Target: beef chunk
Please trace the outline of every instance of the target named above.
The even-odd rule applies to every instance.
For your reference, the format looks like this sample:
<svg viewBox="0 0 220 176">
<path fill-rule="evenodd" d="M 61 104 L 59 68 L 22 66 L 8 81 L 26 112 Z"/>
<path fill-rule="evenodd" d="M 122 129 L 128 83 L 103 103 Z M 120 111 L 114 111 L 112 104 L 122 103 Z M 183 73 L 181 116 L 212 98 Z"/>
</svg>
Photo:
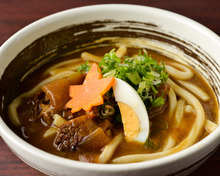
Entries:
<svg viewBox="0 0 220 176">
<path fill-rule="evenodd" d="M 92 150 L 96 151 L 101 149 L 106 145 L 109 143 L 111 138 L 108 137 L 104 132 L 101 127 L 98 127 L 97 129 L 87 136 L 85 136 L 79 144 L 80 149 L 86 151 L 84 150 L 89 151 L 94 151 Z"/>
<path fill-rule="evenodd" d="M 157 97 L 161 97 L 161 95 L 164 99 L 164 104 L 160 106 L 152 107 L 150 108 L 148 112 L 149 114 L 149 118 L 152 118 L 163 113 L 166 108 L 167 108 L 168 104 L 168 100 L 167 95 L 169 91 L 170 87 L 168 84 L 163 84 L 157 89 L 158 91 Z"/>
<path fill-rule="evenodd" d="M 20 114 L 26 118 L 30 119 L 29 120 L 29 121 L 33 121 L 38 120 L 43 117 L 43 121 L 45 116 L 45 119 L 47 119 L 49 106 L 47 106 L 49 102 L 49 99 L 46 97 L 44 92 L 40 91 L 35 94 L 35 95 L 25 99 L 24 104 L 20 105 L 18 109 L 19 114 Z"/>
<path fill-rule="evenodd" d="M 34 121 L 38 119 L 39 108 L 38 107 L 38 103 L 35 99 L 31 98 L 32 99 L 25 99 L 25 101 L 23 101 L 21 105 L 18 107 L 17 111 L 19 115 L 20 117 L 21 115 L 21 119 L 25 119 L 25 121 Z"/>
<path fill-rule="evenodd" d="M 49 125 L 52 123 L 54 114 L 58 114 L 62 115 L 62 112 L 65 110 L 64 107 L 66 103 L 70 98 L 69 97 L 69 88 L 70 84 L 68 80 L 65 78 L 61 78 L 63 79 L 56 80 L 41 87 L 42 90 L 36 93 L 32 100 L 32 104 L 35 106 L 31 109 L 35 114 L 36 119 L 41 119 L 44 124 L 45 125 Z M 71 116 L 70 112 L 68 115 Z"/>
<path fill-rule="evenodd" d="M 38 116 L 38 118 L 42 119 L 45 125 L 49 125 L 51 124 L 53 120 L 52 118 L 54 114 L 56 114 L 54 107 L 48 104 L 41 104 L 39 105 L 40 109 L 40 112 Z"/>
<path fill-rule="evenodd" d="M 164 84 L 161 85 L 157 90 L 158 92 L 157 97 L 161 97 L 161 95 L 164 99 L 166 97 L 170 89 L 170 85 L 164 83 Z"/>
<path fill-rule="evenodd" d="M 99 145 L 96 146 L 98 147 L 93 147 L 93 149 L 95 148 L 99 148 L 103 145 L 109 142 L 112 136 L 111 131 L 113 125 L 111 121 L 107 119 L 99 119 L 101 118 L 93 119 L 89 118 L 85 115 L 72 119 L 62 125 L 57 136 L 55 140 L 55 144 L 58 150 L 63 151 L 71 150 L 75 150 L 79 145 L 84 140 L 83 144 L 86 144 L 90 139 L 88 138 L 95 137 L 102 138 L 105 140 Z M 84 145 L 83 146 L 84 148 L 88 148 Z M 97 132 L 97 129 L 99 129 L 97 134 L 95 131 Z M 93 142 L 94 146 L 95 146 L 94 140 Z"/>
<path fill-rule="evenodd" d="M 69 88 L 70 84 L 68 80 L 66 78 L 62 78 L 54 81 L 43 86 L 42 85 L 42 89 L 46 94 L 46 95 L 50 101 L 50 103 L 54 108 L 59 110 L 64 109 L 65 104 L 70 100 L 69 93 Z"/>
<path fill-rule="evenodd" d="M 168 98 L 165 98 L 164 104 L 160 106 L 150 108 L 148 112 L 149 114 L 148 113 L 150 119 L 151 118 L 152 118 L 163 113 L 164 111 L 168 106 Z"/>
<path fill-rule="evenodd" d="M 112 122 L 108 119 L 103 119 L 97 118 L 96 124 L 100 127 L 101 127 L 101 128 L 110 139 L 112 137 L 111 130 L 114 126 Z"/>
<path fill-rule="evenodd" d="M 57 145 L 57 149 L 61 151 L 69 150 L 73 150 L 77 147 L 79 142 L 81 142 L 83 138 L 91 133 L 96 129 L 97 129 L 97 126 L 94 121 L 90 119 L 86 116 L 80 116 L 80 117 L 70 120 L 62 125 L 56 139 L 55 140 L 55 144 Z"/>
<path fill-rule="evenodd" d="M 53 118 L 52 118 L 54 114 L 59 114 L 60 112 L 60 110 L 54 108 L 50 103 L 50 101 L 46 94 L 42 91 L 38 91 L 40 92 L 37 92 L 35 96 L 33 101 L 35 102 L 36 107 L 35 109 L 37 109 L 37 114 L 37 119 L 41 119 L 44 125 L 51 125 L 51 124 L 53 120 Z M 36 111 L 36 110 L 33 110 L 35 111 Z"/>
<path fill-rule="evenodd" d="M 64 118 L 69 120 L 74 118 L 74 117 L 70 109 L 64 109 L 62 113 L 62 117 L 64 117 Z M 82 115 L 83 115 L 83 114 L 82 113 Z"/>
</svg>

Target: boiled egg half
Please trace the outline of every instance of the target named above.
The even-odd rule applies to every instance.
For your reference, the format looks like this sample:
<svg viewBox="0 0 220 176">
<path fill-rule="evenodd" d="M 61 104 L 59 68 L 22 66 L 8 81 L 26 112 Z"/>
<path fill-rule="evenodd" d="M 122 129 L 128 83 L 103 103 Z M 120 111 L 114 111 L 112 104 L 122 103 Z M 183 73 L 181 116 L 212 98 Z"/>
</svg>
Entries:
<svg viewBox="0 0 220 176">
<path fill-rule="evenodd" d="M 149 119 L 147 111 L 145 106 L 142 100 L 134 88 L 124 81 L 120 79 L 116 78 L 116 80 L 113 86 L 113 90 L 116 102 L 117 102 L 121 113 L 121 115 L 123 126 L 125 138 L 128 141 L 135 141 L 143 143 L 147 140 L 149 133 Z"/>
</svg>

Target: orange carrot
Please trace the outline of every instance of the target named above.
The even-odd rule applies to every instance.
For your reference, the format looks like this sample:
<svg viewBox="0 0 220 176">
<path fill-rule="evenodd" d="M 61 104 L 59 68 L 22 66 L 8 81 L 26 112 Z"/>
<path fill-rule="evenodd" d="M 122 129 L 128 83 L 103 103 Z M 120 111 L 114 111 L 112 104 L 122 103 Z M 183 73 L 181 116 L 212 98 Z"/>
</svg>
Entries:
<svg viewBox="0 0 220 176">
<path fill-rule="evenodd" d="M 68 102 L 67 101 L 66 107 L 71 109 L 72 114 L 73 113 L 83 109 L 86 111 L 90 111 L 93 106 L 97 106 L 103 104 L 104 102 L 102 95 L 104 95 L 113 85 L 115 81 L 115 77 L 103 78 L 103 80 L 100 71 L 100 69 L 97 64 L 93 64 L 85 78 L 83 85 L 71 85 L 70 88 L 69 94 L 72 99 Z"/>
<path fill-rule="evenodd" d="M 94 65 L 93 63 L 87 75 L 86 76 L 86 77 L 83 84 L 85 84 L 90 81 L 98 80 L 102 78 L 101 71 L 101 70 L 98 66 L 98 65 L 94 63 Z"/>
</svg>

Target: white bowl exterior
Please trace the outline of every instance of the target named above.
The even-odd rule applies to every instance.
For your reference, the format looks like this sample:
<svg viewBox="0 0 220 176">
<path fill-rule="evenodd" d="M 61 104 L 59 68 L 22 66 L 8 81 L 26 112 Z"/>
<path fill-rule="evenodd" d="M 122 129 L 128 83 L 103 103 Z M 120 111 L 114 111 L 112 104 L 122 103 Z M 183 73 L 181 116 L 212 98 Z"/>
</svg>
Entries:
<svg viewBox="0 0 220 176">
<path fill-rule="evenodd" d="M 61 12 L 47 17 L 37 21 L 19 31 L 1 46 L 0 51 L 0 74 L 1 76 L 7 66 L 15 57 L 19 52 L 38 38 L 65 26 L 87 22 L 109 19 L 120 21 L 136 21 L 156 24 L 162 29 L 178 36 L 183 40 L 190 41 L 201 47 L 207 53 L 220 65 L 220 38 L 215 34 L 203 26 L 189 19 L 171 12 L 149 7 L 130 5 L 121 5 L 100 5 L 77 8 Z M 55 156 L 40 150 L 32 146 L 21 139 L 9 129 L 2 119 L 0 119 L 0 133 L 2 137 L 11 149 L 23 160 L 37 169 L 51 175 L 77 175 L 81 176 L 88 175 L 92 176 L 99 175 L 109 176 L 118 174 L 127 176 L 150 175 L 158 176 L 179 173 L 183 175 L 191 170 L 183 170 L 192 165 L 196 167 L 202 162 L 204 158 L 220 144 L 220 126 L 211 134 L 206 138 L 189 148 L 173 155 L 158 159 L 141 163 L 121 164 L 114 165 L 110 164 L 93 164 L 85 163 L 69 160 Z"/>
</svg>

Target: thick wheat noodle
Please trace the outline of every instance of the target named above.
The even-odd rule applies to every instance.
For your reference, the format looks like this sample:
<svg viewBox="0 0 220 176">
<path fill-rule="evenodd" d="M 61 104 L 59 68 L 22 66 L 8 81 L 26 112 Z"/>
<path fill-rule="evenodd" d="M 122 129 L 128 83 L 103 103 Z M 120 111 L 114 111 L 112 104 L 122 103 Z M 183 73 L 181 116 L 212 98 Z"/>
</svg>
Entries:
<svg viewBox="0 0 220 176">
<path fill-rule="evenodd" d="M 214 131 L 218 126 L 218 125 L 209 120 L 206 120 L 205 126 L 206 130 L 210 133 Z"/>
<path fill-rule="evenodd" d="M 82 61 L 81 63 L 73 65 L 74 66 L 69 66 L 61 68 L 54 69 L 49 71 L 49 74 L 52 76 L 60 73 L 66 71 L 75 71 L 76 72 L 80 65 L 83 64 Z M 87 65 L 92 65 L 90 63 Z"/>
<path fill-rule="evenodd" d="M 120 133 L 118 135 L 114 137 L 110 143 L 106 145 L 103 151 L 99 157 L 98 160 L 99 163 L 105 163 L 109 161 L 112 157 L 115 151 L 122 140 L 123 139 L 123 135 L 124 134 Z"/>
<path fill-rule="evenodd" d="M 174 78 L 181 80 L 187 80 L 193 77 L 194 74 L 192 70 L 186 66 L 182 64 L 176 63 L 172 63 L 171 65 L 167 65 L 165 66 L 167 71 L 171 77 L 172 76 Z"/>
<path fill-rule="evenodd" d="M 173 115 L 177 104 L 177 100 L 176 95 L 172 88 L 171 87 L 168 93 L 169 101 L 169 117 L 170 119 Z"/>
<path fill-rule="evenodd" d="M 186 101 L 185 100 L 181 98 L 181 99 L 178 100 L 176 108 L 175 116 L 175 120 L 177 125 L 180 125 L 184 112 L 185 104 Z"/>
<path fill-rule="evenodd" d="M 85 60 L 98 63 L 102 60 L 102 57 L 92 54 L 88 52 L 83 52 L 82 54 L 81 52 L 81 57 L 84 61 Z M 117 51 L 115 53 L 118 58 L 121 58 L 126 54 L 127 50 L 126 46 L 122 45 L 117 49 Z"/>
<path fill-rule="evenodd" d="M 193 113 L 194 112 L 194 108 L 190 105 L 186 105 L 184 109 L 185 112 L 188 113 Z"/>
<path fill-rule="evenodd" d="M 53 119 L 53 122 L 51 126 L 56 126 L 54 127 L 60 128 L 66 121 L 67 123 L 67 119 L 64 118 L 58 114 L 54 114 L 53 117 L 54 121 Z"/>
<path fill-rule="evenodd" d="M 69 71 L 73 71 L 78 70 L 71 67 L 65 67 L 63 68 L 59 68 L 52 70 L 49 71 L 49 75 L 53 76 L 54 75 L 61 73 L 61 72 L 69 70 Z"/>
<path fill-rule="evenodd" d="M 44 132 L 43 137 L 47 138 L 48 137 L 55 134 L 56 132 L 57 134 L 58 128 L 60 128 L 67 120 L 63 118 L 63 117 L 58 114 L 54 114 L 56 115 L 53 115 L 53 119 L 54 119 L 52 124 L 51 127 Z"/>
<path fill-rule="evenodd" d="M 189 82 L 185 81 L 178 80 L 177 82 L 178 82 L 191 92 L 195 95 L 200 99 L 205 102 L 206 100 L 207 102 L 210 98 L 209 95 L 200 88 L 197 86 Z"/>
<path fill-rule="evenodd" d="M 54 127 L 51 127 L 46 131 L 45 132 L 43 135 L 44 138 L 48 138 L 48 137 L 53 135 L 57 133 L 58 131 L 58 129 Z"/>
<path fill-rule="evenodd" d="M 100 57 L 96 55 L 86 52 L 82 52 L 81 54 L 81 58 L 84 60 L 85 60 L 98 63 L 102 60 L 102 57 Z"/>
<path fill-rule="evenodd" d="M 140 154 L 128 155 L 113 159 L 111 163 L 124 163 L 139 162 L 158 158 L 169 155 L 187 148 L 188 147 L 194 144 L 197 140 L 204 126 L 205 120 L 205 113 L 203 108 L 201 104 L 197 98 L 190 93 L 184 89 L 180 87 L 175 83 L 171 80 L 169 78 L 167 82 L 175 92 L 178 95 L 184 99 L 195 108 L 196 113 L 196 117 L 194 123 L 188 136 L 178 145 L 168 150 L 157 153 L 147 154 Z"/>
<path fill-rule="evenodd" d="M 174 147 L 176 142 L 175 141 L 172 136 L 169 136 L 166 142 L 166 144 L 163 149 L 163 151 L 169 150 L 170 149 Z"/>
<path fill-rule="evenodd" d="M 48 68 L 43 74 L 43 75 L 47 75 L 50 71 L 54 70 L 60 67 L 64 67 L 65 65 L 69 65 L 68 66 L 72 64 L 76 64 L 74 63 L 79 62 L 83 60 L 80 58 L 75 58 L 77 59 L 73 59 L 60 62 Z"/>
<path fill-rule="evenodd" d="M 63 77 L 69 76 L 75 72 L 72 71 L 65 71 L 47 78 L 41 82 L 32 89 L 30 91 L 26 92 L 15 98 L 12 102 L 8 107 L 8 115 L 12 123 L 16 126 L 22 125 L 18 117 L 17 110 L 17 109 L 21 103 L 23 98 L 25 98 L 29 97 L 33 95 L 44 85 L 50 82 Z"/>
<path fill-rule="evenodd" d="M 115 53 L 118 58 L 122 58 L 126 53 L 127 51 L 127 47 L 123 45 L 122 45 L 117 49 L 116 53 Z"/>
</svg>

